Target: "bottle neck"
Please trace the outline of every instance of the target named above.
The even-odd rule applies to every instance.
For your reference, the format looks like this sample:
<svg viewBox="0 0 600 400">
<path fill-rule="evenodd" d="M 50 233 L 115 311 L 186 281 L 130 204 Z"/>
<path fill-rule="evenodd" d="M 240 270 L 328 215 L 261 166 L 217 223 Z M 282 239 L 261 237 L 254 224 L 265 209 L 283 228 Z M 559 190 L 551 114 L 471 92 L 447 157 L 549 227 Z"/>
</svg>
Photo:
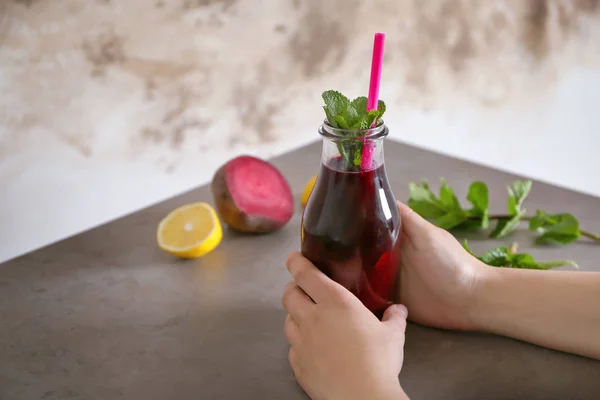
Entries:
<svg viewBox="0 0 600 400">
<path fill-rule="evenodd" d="M 386 126 L 382 124 L 380 126 L 366 130 L 343 130 L 335 129 L 330 126 L 324 124 L 319 128 L 319 132 L 323 138 L 322 163 L 332 169 L 343 172 L 356 172 L 374 170 L 384 165 L 383 140 L 389 131 Z"/>
<path fill-rule="evenodd" d="M 367 139 L 363 140 L 357 139 L 337 139 L 323 138 L 322 163 L 331 168 L 343 172 L 356 172 L 373 170 L 381 167 L 384 163 L 383 138 L 377 139 Z"/>
</svg>

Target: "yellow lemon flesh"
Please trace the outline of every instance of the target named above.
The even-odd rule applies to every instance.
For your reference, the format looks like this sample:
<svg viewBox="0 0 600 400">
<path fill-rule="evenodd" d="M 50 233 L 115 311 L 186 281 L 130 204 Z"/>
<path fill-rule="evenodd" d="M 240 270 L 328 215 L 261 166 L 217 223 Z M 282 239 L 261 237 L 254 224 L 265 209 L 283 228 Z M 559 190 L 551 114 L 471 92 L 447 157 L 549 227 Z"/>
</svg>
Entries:
<svg viewBox="0 0 600 400">
<path fill-rule="evenodd" d="M 306 184 L 302 192 L 301 199 L 301 203 L 303 207 L 305 207 L 316 182 L 317 176 L 313 176 Z"/>
<path fill-rule="evenodd" d="M 207 203 L 200 202 L 182 206 L 172 211 L 164 218 L 160 222 L 157 229 L 157 241 L 160 248 L 178 257 L 185 258 L 195 258 L 200 257 L 212 251 L 218 246 L 222 239 L 222 228 L 215 210 Z"/>
</svg>

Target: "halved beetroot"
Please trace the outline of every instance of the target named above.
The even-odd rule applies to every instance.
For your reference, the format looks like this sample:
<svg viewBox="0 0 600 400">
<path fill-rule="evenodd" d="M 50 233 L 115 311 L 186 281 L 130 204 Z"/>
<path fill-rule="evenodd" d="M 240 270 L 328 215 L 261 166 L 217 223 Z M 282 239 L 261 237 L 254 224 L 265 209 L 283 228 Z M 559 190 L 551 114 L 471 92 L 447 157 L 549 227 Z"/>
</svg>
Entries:
<svg viewBox="0 0 600 400">
<path fill-rule="evenodd" d="M 238 231 L 252 233 L 267 233 L 275 231 L 281 228 L 292 218 L 294 210 L 294 201 L 290 185 L 278 169 L 270 163 L 255 157 L 246 155 L 237 157 L 224 164 L 215 174 L 211 184 L 211 188 L 217 211 L 225 224 Z"/>
</svg>

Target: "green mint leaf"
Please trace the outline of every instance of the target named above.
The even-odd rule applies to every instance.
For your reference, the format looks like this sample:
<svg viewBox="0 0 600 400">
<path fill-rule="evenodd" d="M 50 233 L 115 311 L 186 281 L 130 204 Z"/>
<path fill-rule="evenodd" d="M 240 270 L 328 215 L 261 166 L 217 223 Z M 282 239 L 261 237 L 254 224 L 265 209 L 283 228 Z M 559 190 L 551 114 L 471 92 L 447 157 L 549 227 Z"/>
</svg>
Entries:
<svg viewBox="0 0 600 400">
<path fill-rule="evenodd" d="M 460 225 L 466 220 L 466 216 L 463 210 L 453 210 L 437 218 L 432 219 L 432 223 L 440 228 L 447 230 L 451 230 Z"/>
<path fill-rule="evenodd" d="M 328 110 L 329 110 L 330 114 L 334 116 L 339 115 L 343 115 L 347 112 L 348 106 L 350 102 L 348 98 L 339 92 L 334 90 L 329 90 L 322 93 L 322 97 Z"/>
<path fill-rule="evenodd" d="M 536 216 L 533 217 L 530 221 L 529 226 L 529 230 L 531 231 L 535 231 L 540 228 L 548 224 L 549 225 L 555 224 L 557 222 L 554 218 L 554 220 L 547 215 L 545 211 L 541 210 L 537 210 L 536 212 Z M 551 219 L 552 223 L 550 224 Z"/>
<path fill-rule="evenodd" d="M 364 96 L 361 96 L 354 99 L 351 104 L 356 111 L 359 120 L 362 120 L 367 113 L 367 110 L 368 98 Z"/>
<path fill-rule="evenodd" d="M 571 260 L 554 260 L 550 261 L 540 261 L 536 262 L 536 266 L 537 268 L 530 267 L 530 269 L 541 269 L 546 270 L 551 269 L 557 267 L 567 266 L 571 266 L 577 268 L 579 268 L 577 263 L 575 261 Z"/>
<path fill-rule="evenodd" d="M 489 228 L 489 213 L 488 209 L 489 205 L 489 193 L 487 185 L 485 183 L 476 181 L 471 184 L 468 191 L 467 200 L 473 205 L 472 209 L 468 211 L 469 216 L 482 218 L 479 226 L 483 229 Z"/>
<path fill-rule="evenodd" d="M 476 257 L 483 262 L 491 266 L 507 268 L 532 269 L 543 270 L 569 265 L 577 268 L 577 264 L 571 260 L 536 261 L 530 254 L 524 253 L 515 253 L 506 247 L 498 247 L 488 251 L 481 257 Z M 466 239 L 462 247 L 472 255 L 474 255 L 472 251 L 468 248 Z"/>
<path fill-rule="evenodd" d="M 430 188 L 427 180 L 426 179 L 422 179 L 421 182 L 422 187 L 428 190 L 430 190 Z"/>
<path fill-rule="evenodd" d="M 445 179 L 442 178 L 441 181 L 442 183 L 440 189 L 440 194 L 439 198 L 441 203 L 448 209 L 453 209 L 462 210 L 459 202 L 452 189 L 448 185 Z"/>
<path fill-rule="evenodd" d="M 351 101 L 345 96 L 339 92 L 334 90 L 329 90 L 322 93 L 322 97 L 325 103 L 324 110 L 329 124 L 340 129 L 369 129 L 373 124 L 378 122 L 385 112 L 386 108 L 385 103 L 381 100 L 378 101 L 378 106 L 377 110 L 367 111 L 368 98 L 364 96 L 360 96 Z"/>
<path fill-rule="evenodd" d="M 506 247 L 499 247 L 492 249 L 485 253 L 482 257 L 477 257 L 486 264 L 493 266 L 501 267 L 510 265 L 511 259 L 509 249 Z"/>
<path fill-rule="evenodd" d="M 367 114 L 363 120 L 363 123 L 361 129 L 368 129 L 372 127 L 375 122 L 379 117 L 379 112 L 376 110 L 372 110 L 367 113 Z"/>
<path fill-rule="evenodd" d="M 343 116 L 339 115 L 335 115 L 334 118 L 334 119 L 336 122 L 338 128 L 345 129 L 350 129 L 350 127 Z"/>
<path fill-rule="evenodd" d="M 515 215 L 520 213 L 520 211 L 523 211 L 523 215 L 526 210 L 522 210 L 522 206 L 525 199 L 531 191 L 532 184 L 532 180 L 525 180 L 523 181 L 515 181 L 512 185 L 512 187 L 507 187 L 509 195 L 508 200 L 508 211 L 510 215 Z"/>
<path fill-rule="evenodd" d="M 536 269 L 536 263 L 533 257 L 529 254 L 525 253 L 519 254 L 509 254 L 511 261 L 510 265 L 514 268 L 523 268 L 534 267 L 530 269 Z"/>
<path fill-rule="evenodd" d="M 347 109 L 345 117 L 348 123 L 349 129 L 358 121 L 360 120 L 359 114 L 358 113 L 350 103 L 349 102 Z"/>
<path fill-rule="evenodd" d="M 336 145 L 340 154 L 342 157 L 346 165 L 350 165 L 350 161 L 348 151 L 350 150 L 346 149 L 349 147 L 347 141 L 345 140 L 340 140 L 336 142 Z"/>
<path fill-rule="evenodd" d="M 528 254 L 525 253 L 521 254 L 514 254 L 512 257 L 512 268 L 546 270 L 567 265 L 572 266 L 578 268 L 577 264 L 571 260 L 563 260 L 541 261 L 542 262 L 535 261 L 533 257 Z"/>
<path fill-rule="evenodd" d="M 353 130 L 359 130 L 363 129 L 362 126 L 364 125 L 363 120 L 360 120 L 352 125 L 351 128 Z"/>
<path fill-rule="evenodd" d="M 469 219 L 465 221 L 453 228 L 455 231 L 468 232 L 476 232 L 482 229 L 482 220 L 478 218 L 474 219 Z M 470 216 L 468 212 L 467 213 L 468 217 L 473 217 L 471 214 Z"/>
<path fill-rule="evenodd" d="M 502 219 L 498 221 L 495 228 L 490 235 L 491 238 L 501 238 L 506 236 L 515 230 L 519 226 L 522 216 L 522 212 L 513 216 L 509 219 Z"/>
<path fill-rule="evenodd" d="M 377 111 L 379 112 L 379 119 L 382 118 L 386 110 L 386 106 L 384 102 L 382 100 L 378 100 L 378 107 Z"/>
<path fill-rule="evenodd" d="M 325 112 L 328 123 L 335 128 L 339 128 L 336 121 L 335 120 L 335 116 L 332 114 L 327 106 L 323 106 L 323 108 Z"/>
<path fill-rule="evenodd" d="M 360 167 L 362 159 L 362 152 L 363 144 L 361 143 L 357 143 L 354 145 L 353 158 L 353 163 L 355 167 Z"/>
<path fill-rule="evenodd" d="M 409 183 L 410 198 L 408 202 L 409 207 L 422 217 L 426 219 L 438 218 L 445 214 L 445 209 L 430 189 L 428 185 L 427 181 L 423 180 L 421 186 L 413 182 Z"/>
<path fill-rule="evenodd" d="M 563 245 L 575 242 L 580 238 L 580 233 L 570 234 L 566 234 L 558 232 L 547 232 L 542 235 L 536 239 L 536 243 L 541 245 L 552 244 L 559 245 Z"/>
<path fill-rule="evenodd" d="M 464 239 L 463 244 L 462 243 L 464 249 L 471 255 L 476 257 L 472 250 L 469 248 L 468 244 L 468 240 L 466 239 Z"/>
<path fill-rule="evenodd" d="M 379 100 L 378 105 L 378 109 L 376 110 L 367 111 L 368 100 L 366 96 L 361 96 L 356 98 L 351 102 L 351 106 L 356 112 L 356 119 L 352 123 L 353 129 L 369 129 L 374 123 L 379 121 L 386 109 L 385 103 L 381 100 Z"/>
<path fill-rule="evenodd" d="M 378 111 L 376 110 L 372 110 L 367 113 L 358 121 L 352 126 L 352 129 L 356 129 L 363 130 L 371 128 L 373 124 L 376 120 L 378 116 Z"/>
<path fill-rule="evenodd" d="M 541 235 L 536 239 L 536 243 L 541 244 L 553 244 L 564 245 L 578 240 L 581 235 L 579 227 L 579 221 L 571 214 L 566 213 L 553 215 L 549 214 L 542 210 L 537 210 L 536 216 L 532 218 L 529 225 L 529 229 L 536 232 Z"/>
<path fill-rule="evenodd" d="M 485 211 L 486 213 L 489 205 L 489 197 L 488 188 L 485 183 L 476 181 L 471 184 L 468 191 L 467 200 L 473 204 L 474 209 L 484 212 Z"/>
<path fill-rule="evenodd" d="M 529 180 L 525 181 L 515 181 L 512 185 L 507 187 L 508 195 L 509 193 L 507 206 L 509 215 L 513 217 L 509 219 L 503 219 L 498 221 L 494 230 L 489 236 L 493 238 L 501 238 L 506 236 L 515 230 L 519 225 L 523 216 L 525 215 L 526 210 L 522 208 L 523 202 L 531 190 L 532 181 Z"/>
<path fill-rule="evenodd" d="M 325 103 L 326 115 L 330 124 L 338 128 L 344 129 L 348 129 L 350 125 L 348 123 L 351 117 L 348 113 L 348 111 L 351 107 L 349 99 L 338 91 L 329 90 L 322 93 L 322 97 Z M 346 123 L 346 127 L 339 126 L 339 121 L 338 117 L 341 117 Z"/>
<path fill-rule="evenodd" d="M 432 192 L 426 180 L 423 180 L 421 186 L 413 182 L 409 183 L 410 197 L 408 204 L 414 211 L 437 226 L 444 229 L 449 230 L 459 226 L 467 220 L 467 215 L 461 207 L 457 199 L 452 190 L 442 178 L 439 198 Z"/>
</svg>

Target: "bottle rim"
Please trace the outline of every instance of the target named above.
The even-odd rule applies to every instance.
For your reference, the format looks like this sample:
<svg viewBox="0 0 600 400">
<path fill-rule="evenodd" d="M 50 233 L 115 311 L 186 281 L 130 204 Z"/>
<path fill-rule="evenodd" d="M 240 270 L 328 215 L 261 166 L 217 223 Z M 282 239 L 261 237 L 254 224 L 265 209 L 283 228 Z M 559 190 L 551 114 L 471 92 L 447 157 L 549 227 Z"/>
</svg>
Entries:
<svg viewBox="0 0 600 400">
<path fill-rule="evenodd" d="M 375 127 L 367 129 L 346 129 L 336 128 L 329 124 L 326 118 L 318 130 L 319 134 L 325 138 L 336 140 L 344 139 L 349 140 L 367 139 L 372 140 L 383 138 L 388 135 L 389 131 L 383 120 Z"/>
</svg>

